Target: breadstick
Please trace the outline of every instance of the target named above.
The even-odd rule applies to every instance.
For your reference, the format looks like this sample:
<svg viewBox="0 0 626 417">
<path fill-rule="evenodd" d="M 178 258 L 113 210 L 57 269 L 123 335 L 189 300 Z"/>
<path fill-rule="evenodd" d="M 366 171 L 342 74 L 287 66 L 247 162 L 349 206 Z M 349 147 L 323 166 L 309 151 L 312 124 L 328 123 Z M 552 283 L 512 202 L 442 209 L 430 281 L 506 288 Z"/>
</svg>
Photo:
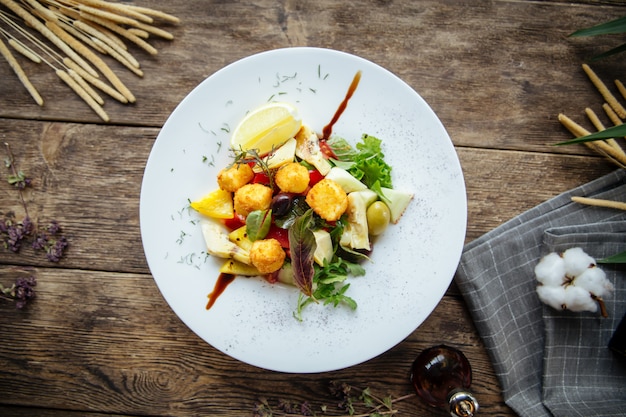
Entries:
<svg viewBox="0 0 626 417">
<path fill-rule="evenodd" d="M 622 154 L 600 139 L 592 142 L 585 142 L 586 145 L 606 156 L 619 166 L 626 168 L 626 158 L 623 157 Z M 571 119 L 563 114 L 559 114 L 558 119 L 562 124 L 565 127 L 573 134 L 577 137 L 580 137 L 592 134 L 583 127 L 579 125 Z"/>
<path fill-rule="evenodd" d="M 135 27 L 146 32 L 160 37 L 164 39 L 171 40 L 174 38 L 173 34 L 171 34 L 171 33 L 156 27 L 137 22 L 139 23 L 135 26 Z"/>
<path fill-rule="evenodd" d="M 32 84 L 15 58 L 10 51 L 4 42 L 0 39 L 0 52 L 5 58 L 21 82 L 27 90 L 31 96 L 39 106 L 43 106 L 44 101 L 36 89 Z"/>
<path fill-rule="evenodd" d="M 97 38 L 114 48 L 120 48 L 118 47 L 126 48 L 120 45 L 121 40 L 113 38 L 107 33 L 97 28 L 89 22 L 81 20 L 74 20 L 72 23 L 74 27 L 84 32 L 93 38 Z"/>
<path fill-rule="evenodd" d="M 622 120 L 618 117 L 609 105 L 605 103 L 603 106 L 603 108 L 608 117 L 609 117 L 616 127 L 617 126 L 623 124 Z M 617 149 L 623 154 L 626 156 L 626 151 L 620 146 L 616 140 L 612 140 L 612 142 L 608 142 Z"/>
<path fill-rule="evenodd" d="M 106 54 L 106 52 L 93 42 L 91 38 L 71 25 L 62 21 L 58 21 L 57 24 L 64 30 L 90 47 L 103 54 Z"/>
<path fill-rule="evenodd" d="M 125 49 L 121 48 L 117 48 L 108 44 L 107 44 L 98 38 L 93 38 L 93 42 L 95 43 L 104 50 L 111 55 L 115 57 L 115 54 L 119 55 L 122 59 L 126 60 L 129 65 L 136 68 L 141 68 L 139 63 L 132 54 Z"/>
<path fill-rule="evenodd" d="M 74 70 L 68 69 L 68 73 L 83 89 L 88 94 L 101 106 L 104 106 L 104 101 L 100 95 Z"/>
<path fill-rule="evenodd" d="M 106 122 L 110 120 L 108 115 L 102 108 L 79 84 L 74 81 L 69 74 L 62 70 L 55 70 L 56 74 L 71 88 L 78 94 L 80 98 L 84 100 L 100 118 Z"/>
<path fill-rule="evenodd" d="M 60 49 L 93 76 L 98 78 L 98 73 L 86 62 L 70 47 L 53 33 L 42 23 L 31 14 L 14 1 L 12 0 L 0 0 L 0 4 L 4 5 L 24 20 L 29 25 L 39 32 L 51 42 Z"/>
<path fill-rule="evenodd" d="M 27 2 L 33 9 L 42 15 L 44 20 L 49 20 L 56 21 L 56 17 L 53 12 L 46 8 L 40 3 L 38 1 L 32 0 L 22 0 Z"/>
<path fill-rule="evenodd" d="M 125 85 L 121 81 L 102 59 L 75 39 L 70 35 L 62 30 L 59 26 L 51 22 L 47 22 L 47 26 L 59 36 L 74 47 L 93 64 L 94 64 L 119 92 L 126 97 L 129 102 L 134 102 L 135 98 Z"/>
<path fill-rule="evenodd" d="M 13 38 L 8 40 L 8 44 L 14 48 L 18 52 L 32 61 L 36 63 L 41 63 L 42 61 L 40 56 L 35 53 L 35 52 L 24 44 L 20 42 Z"/>
<path fill-rule="evenodd" d="M 143 30 L 136 28 L 128 28 L 128 32 L 133 34 L 143 39 L 148 39 L 149 37 L 149 33 Z"/>
<path fill-rule="evenodd" d="M 132 62 L 129 61 L 126 56 L 124 56 L 117 51 L 98 39 L 94 37 L 93 41 L 97 44 L 103 49 L 112 57 L 138 76 L 143 77 L 143 71 L 138 68 L 138 64 L 136 60 L 129 54 L 127 55 L 134 61 Z"/>
<path fill-rule="evenodd" d="M 606 129 L 605 127 L 594 111 L 590 108 L 586 108 L 585 111 L 586 114 L 594 126 L 598 131 L 602 131 Z"/>
<path fill-rule="evenodd" d="M 158 10 L 148 8 L 139 6 L 130 5 L 126 5 L 127 8 L 146 15 L 155 17 L 168 22 L 176 24 L 180 23 L 180 19 L 177 17 Z"/>
<path fill-rule="evenodd" d="M 79 10 L 81 18 L 84 14 L 88 14 L 120 24 L 134 26 L 139 23 L 137 20 L 127 17 L 96 8 L 84 5 L 79 5 Z"/>
<path fill-rule="evenodd" d="M 138 21 L 150 24 L 153 23 L 154 19 L 148 15 L 138 12 L 126 7 L 126 5 L 99 0 L 75 0 L 79 3 L 89 6 L 93 6 L 93 8 L 108 10 L 111 11 L 121 13 L 133 18 Z"/>
<path fill-rule="evenodd" d="M 128 103 L 128 100 L 119 92 L 102 81 L 101 79 L 92 77 L 91 75 L 87 73 L 79 66 L 70 59 L 66 58 L 62 61 L 67 67 L 73 70 L 78 73 L 81 77 L 92 85 L 113 98 L 124 104 Z"/>
<path fill-rule="evenodd" d="M 626 98 L 626 88 L 623 83 L 619 80 L 615 80 L 615 83 L 619 92 L 621 93 L 622 97 Z"/>
<path fill-rule="evenodd" d="M 606 86 L 595 73 L 587 64 L 583 64 L 582 67 L 585 72 L 588 76 L 591 81 L 596 87 L 600 93 L 611 107 L 617 114 L 622 119 L 626 118 L 626 110 L 617 100 L 614 95 L 610 92 Z"/>
<path fill-rule="evenodd" d="M 147 52 L 152 55 L 157 55 L 158 51 L 152 46 L 139 37 L 130 32 L 126 29 L 114 23 L 100 18 L 96 16 L 84 13 L 86 14 L 80 16 L 83 17 L 114 32 L 136 44 L 138 46 L 143 49 Z M 74 23 L 80 22 L 79 20 Z"/>
<path fill-rule="evenodd" d="M 619 117 L 608 103 L 604 103 L 602 107 L 606 114 L 614 125 L 619 125 L 623 123 Z"/>
<path fill-rule="evenodd" d="M 592 109 L 586 107 L 585 111 L 587 115 L 598 131 L 602 131 L 606 129 L 598 117 Z M 609 104 L 602 105 L 607 115 L 610 111 L 609 117 L 616 125 L 622 123 L 621 121 L 608 105 Z M 612 138 L 604 140 L 619 153 L 621 153 L 626 159 L 626 154 L 622 148 L 615 139 Z M 614 118 L 610 116 L 613 114 Z"/>
<path fill-rule="evenodd" d="M 613 208 L 622 210 L 626 210 L 626 203 L 610 200 L 591 198 L 574 196 L 570 199 L 574 202 L 593 206 L 609 208 Z"/>
</svg>

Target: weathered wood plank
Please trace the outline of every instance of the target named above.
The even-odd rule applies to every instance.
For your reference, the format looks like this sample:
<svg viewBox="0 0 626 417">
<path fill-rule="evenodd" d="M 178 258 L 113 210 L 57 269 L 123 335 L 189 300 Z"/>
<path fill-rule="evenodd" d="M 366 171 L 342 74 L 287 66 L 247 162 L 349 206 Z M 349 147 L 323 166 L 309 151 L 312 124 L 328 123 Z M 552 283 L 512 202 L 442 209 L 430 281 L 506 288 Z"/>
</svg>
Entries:
<svg viewBox="0 0 626 417">
<path fill-rule="evenodd" d="M 63 410 L 44 408 L 38 408 L 31 406 L 8 406 L 0 405 L 0 415 L 7 417 L 30 417 L 34 416 L 41 417 L 131 417 L 127 415 L 95 413 L 83 411 L 77 411 Z"/>
<path fill-rule="evenodd" d="M 404 79 L 428 101 L 443 121 L 457 145 L 510 149 L 547 150 L 549 144 L 569 136 L 554 119 L 562 111 L 582 121 L 584 106 L 600 107 L 602 101 L 579 68 L 586 58 L 619 42 L 615 37 L 570 39 L 565 36 L 574 30 L 621 15 L 624 8 L 617 5 L 604 7 L 556 2 L 495 1 L 466 4 L 453 1 L 397 2 L 336 2 L 328 0 L 316 3 L 259 1 L 254 3 L 196 1 L 182 3 L 154 1 L 144 3 L 182 17 L 181 25 L 170 28 L 176 38 L 172 41 L 154 40 L 160 55 L 148 57 L 131 47 L 141 60 L 146 75 L 142 80 L 118 67 L 122 79 L 137 96 L 137 104 L 128 106 L 109 101 L 105 107 L 116 124 L 141 124 L 159 127 L 186 94 L 205 78 L 222 67 L 247 55 L 270 49 L 293 46 L 318 46 L 337 49 L 360 55 L 384 66 Z M 17 80 L 0 84 L 0 116 L 6 117 L 100 122 L 96 115 L 46 68 L 25 62 L 25 69 L 41 89 L 46 101 L 44 108 L 37 107 Z M 623 74 L 623 62 L 616 58 L 596 64 L 598 71 L 608 84 Z M 0 65 L 0 78 L 14 77 L 7 65 Z M 569 148 L 556 152 L 573 152 Z"/>
<path fill-rule="evenodd" d="M 148 272 L 142 247 L 139 228 L 139 196 L 144 167 L 158 129 L 113 126 L 103 129 L 96 125 L 68 124 L 6 120 L 0 126 L 0 139 L 10 143 L 18 167 L 33 179 L 32 187 L 24 193 L 30 216 L 44 224 L 52 220 L 58 220 L 70 241 L 70 248 L 60 266 L 71 268 L 83 268 L 87 265 L 96 270 L 134 272 Z M 559 193 L 596 178 L 615 168 L 602 158 L 526 152 L 515 152 L 459 147 L 458 152 L 466 180 L 468 199 L 468 240 L 473 239 L 520 213 Z M 0 262 L 14 264 L 50 265 L 45 259 L 28 248 L 24 248 L 18 255 L 0 249 Z M 0 181 L 0 206 L 3 212 L 14 211 L 19 217 L 23 215 L 19 195 L 6 181 Z M 81 161 L 77 165 L 67 161 Z"/>
<path fill-rule="evenodd" d="M 105 107 L 114 121 L 107 127 L 45 67 L 23 63 L 47 101 L 43 109 L 36 106 L 6 65 L 0 62 L 0 140 L 10 143 L 20 169 L 33 178 L 33 187 L 25 195 L 31 216 L 43 222 L 59 220 L 72 244 L 65 259 L 56 266 L 26 248 L 17 256 L 0 248 L 0 282 L 7 283 L 20 274 L 36 274 L 38 298 L 26 311 L 17 311 L 2 301 L 0 357 L 0 414 L 13 416 L 106 415 L 250 415 L 258 397 L 310 402 L 316 405 L 335 403 L 326 389 L 329 379 L 343 381 L 396 397 L 411 393 L 407 371 L 414 357 L 424 348 L 439 342 L 460 346 L 474 367 L 474 390 L 481 404 L 481 416 L 513 416 L 503 401 L 489 360 L 454 284 L 430 318 L 401 344 L 367 363 L 332 373 L 286 375 L 257 369 L 225 356 L 195 336 L 168 308 L 153 281 L 144 258 L 139 229 L 139 193 L 145 163 L 160 127 L 180 100 L 203 79 L 230 62 L 260 51 L 289 46 L 318 46 L 338 49 L 363 56 L 393 71 L 419 92 L 438 114 L 454 141 L 465 175 L 468 194 L 467 242 L 561 192 L 610 172 L 615 167 L 580 146 L 556 148 L 550 145 L 570 136 L 555 119 L 561 111 L 580 121 L 587 105 L 598 111 L 602 101 L 579 67 L 591 55 L 622 42 L 620 38 L 574 39 L 565 37 L 573 30 L 621 16 L 626 7 L 618 0 L 565 2 L 497 1 L 465 3 L 452 0 L 351 2 L 256 1 L 242 2 L 144 0 L 138 3 L 180 16 L 182 25 L 168 27 L 176 37 L 173 42 L 154 40 L 160 55 L 150 58 L 135 49 L 146 75 L 142 80 L 112 64 L 137 97 L 135 105 L 122 105 L 109 100 Z M 624 75 L 623 59 L 617 58 L 592 65 L 607 83 Z M 4 181 L 0 181 L 0 209 L 23 213 L 17 193 Z M 402 415 L 447 415 L 433 411 L 414 398 L 398 404 Z"/>
<path fill-rule="evenodd" d="M 388 352 L 367 363 L 337 372 L 310 375 L 269 372 L 241 363 L 224 355 L 202 341 L 183 325 L 164 302 L 150 276 L 86 271 L 69 272 L 56 269 L 20 269 L 0 267 L 0 279 L 6 280 L 19 274 L 36 274 L 38 298 L 27 310 L 14 310 L 4 307 L 0 320 L 3 336 L 0 353 L 0 395 L 5 405 L 135 415 L 250 415 L 259 396 L 329 404 L 334 403 L 327 390 L 328 380 L 339 380 L 363 388 L 368 386 L 384 395 L 402 396 L 411 392 L 408 376 L 409 365 L 418 353 L 434 341 L 461 347 L 475 367 L 474 389 L 486 410 L 482 415 L 506 415 L 506 409 L 498 405 L 501 400 L 498 387 L 492 384 L 492 369 L 461 300 L 447 296 L 427 321 L 406 340 Z M 399 407 L 409 414 L 418 409 L 426 416 L 431 411 L 415 399 L 402 402 Z"/>
</svg>

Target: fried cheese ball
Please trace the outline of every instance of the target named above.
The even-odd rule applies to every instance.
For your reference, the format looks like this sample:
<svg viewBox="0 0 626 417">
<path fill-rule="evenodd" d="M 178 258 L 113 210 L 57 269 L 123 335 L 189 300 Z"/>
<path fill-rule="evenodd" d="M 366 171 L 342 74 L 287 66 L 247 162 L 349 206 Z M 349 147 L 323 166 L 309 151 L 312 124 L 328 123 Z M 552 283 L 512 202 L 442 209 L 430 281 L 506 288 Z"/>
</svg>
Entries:
<svg viewBox="0 0 626 417">
<path fill-rule="evenodd" d="M 296 162 L 292 162 L 281 167 L 276 173 L 274 179 L 281 191 L 288 193 L 301 193 L 305 191 L 309 184 L 310 179 L 308 169 L 302 165 Z"/>
<path fill-rule="evenodd" d="M 249 254 L 251 263 L 263 274 L 267 274 L 272 273 L 281 268 L 284 262 L 286 255 L 278 240 L 272 238 L 253 241 Z"/>
<path fill-rule="evenodd" d="M 254 183 L 256 184 L 246 184 L 234 192 L 234 209 L 237 214 L 246 217 L 251 212 L 257 210 L 265 210 L 270 208 L 272 197 L 272 189 L 262 184 Z"/>
<path fill-rule="evenodd" d="M 235 164 L 230 167 L 225 168 L 220 171 L 217 177 L 217 181 L 220 188 L 229 192 L 235 192 L 244 185 L 250 182 L 254 178 L 254 173 L 251 167 L 247 164 Z"/>
<path fill-rule="evenodd" d="M 348 201 L 347 194 L 339 184 L 332 180 L 328 179 L 322 179 L 309 190 L 306 197 L 306 202 L 319 216 L 328 221 L 334 221 L 338 220 L 348 207 Z"/>
</svg>

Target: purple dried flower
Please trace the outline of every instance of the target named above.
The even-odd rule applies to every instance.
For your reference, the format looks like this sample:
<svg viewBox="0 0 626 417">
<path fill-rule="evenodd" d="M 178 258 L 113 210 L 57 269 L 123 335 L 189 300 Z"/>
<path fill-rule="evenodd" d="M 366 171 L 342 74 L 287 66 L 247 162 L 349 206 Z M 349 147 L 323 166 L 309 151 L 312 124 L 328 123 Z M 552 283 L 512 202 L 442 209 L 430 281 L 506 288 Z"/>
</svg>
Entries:
<svg viewBox="0 0 626 417">
<path fill-rule="evenodd" d="M 36 294 L 34 288 L 36 285 L 36 278 L 33 276 L 23 278 L 18 278 L 15 283 L 13 292 L 14 294 L 13 298 L 16 300 L 16 309 L 23 309 L 31 300 L 35 298 Z"/>
<path fill-rule="evenodd" d="M 35 296 L 35 286 L 37 285 L 37 281 L 34 276 L 31 276 L 26 278 L 18 278 L 12 286 L 8 288 L 3 287 L 0 283 L 0 296 L 10 299 L 15 301 L 15 307 L 22 310 Z"/>
<path fill-rule="evenodd" d="M 28 236 L 32 235 L 35 230 L 35 224 L 33 223 L 28 215 L 27 214 L 23 220 L 22 220 L 21 224 L 23 231 L 24 234 Z"/>
</svg>

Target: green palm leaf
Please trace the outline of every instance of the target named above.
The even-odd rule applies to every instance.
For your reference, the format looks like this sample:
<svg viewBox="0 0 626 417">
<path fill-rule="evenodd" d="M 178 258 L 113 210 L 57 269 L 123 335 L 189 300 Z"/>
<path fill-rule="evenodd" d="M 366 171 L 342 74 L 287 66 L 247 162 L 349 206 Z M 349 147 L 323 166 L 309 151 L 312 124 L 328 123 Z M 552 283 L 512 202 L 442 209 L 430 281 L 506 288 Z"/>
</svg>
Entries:
<svg viewBox="0 0 626 417">
<path fill-rule="evenodd" d="M 575 144 L 598 140 L 622 137 L 626 137 L 626 124 L 622 124 L 608 128 L 602 131 L 591 134 L 555 144 L 556 146 L 565 145 Z"/>
<path fill-rule="evenodd" d="M 621 263 L 626 263 L 626 251 L 614 255 L 603 259 L 601 259 L 596 262 L 601 263 L 614 263 L 612 264 L 618 263 L 623 264 Z"/>
<path fill-rule="evenodd" d="M 593 36 L 609 34 L 618 34 L 626 32 L 626 16 L 614 20 L 591 27 L 578 30 L 568 36 L 574 37 Z"/>
</svg>

